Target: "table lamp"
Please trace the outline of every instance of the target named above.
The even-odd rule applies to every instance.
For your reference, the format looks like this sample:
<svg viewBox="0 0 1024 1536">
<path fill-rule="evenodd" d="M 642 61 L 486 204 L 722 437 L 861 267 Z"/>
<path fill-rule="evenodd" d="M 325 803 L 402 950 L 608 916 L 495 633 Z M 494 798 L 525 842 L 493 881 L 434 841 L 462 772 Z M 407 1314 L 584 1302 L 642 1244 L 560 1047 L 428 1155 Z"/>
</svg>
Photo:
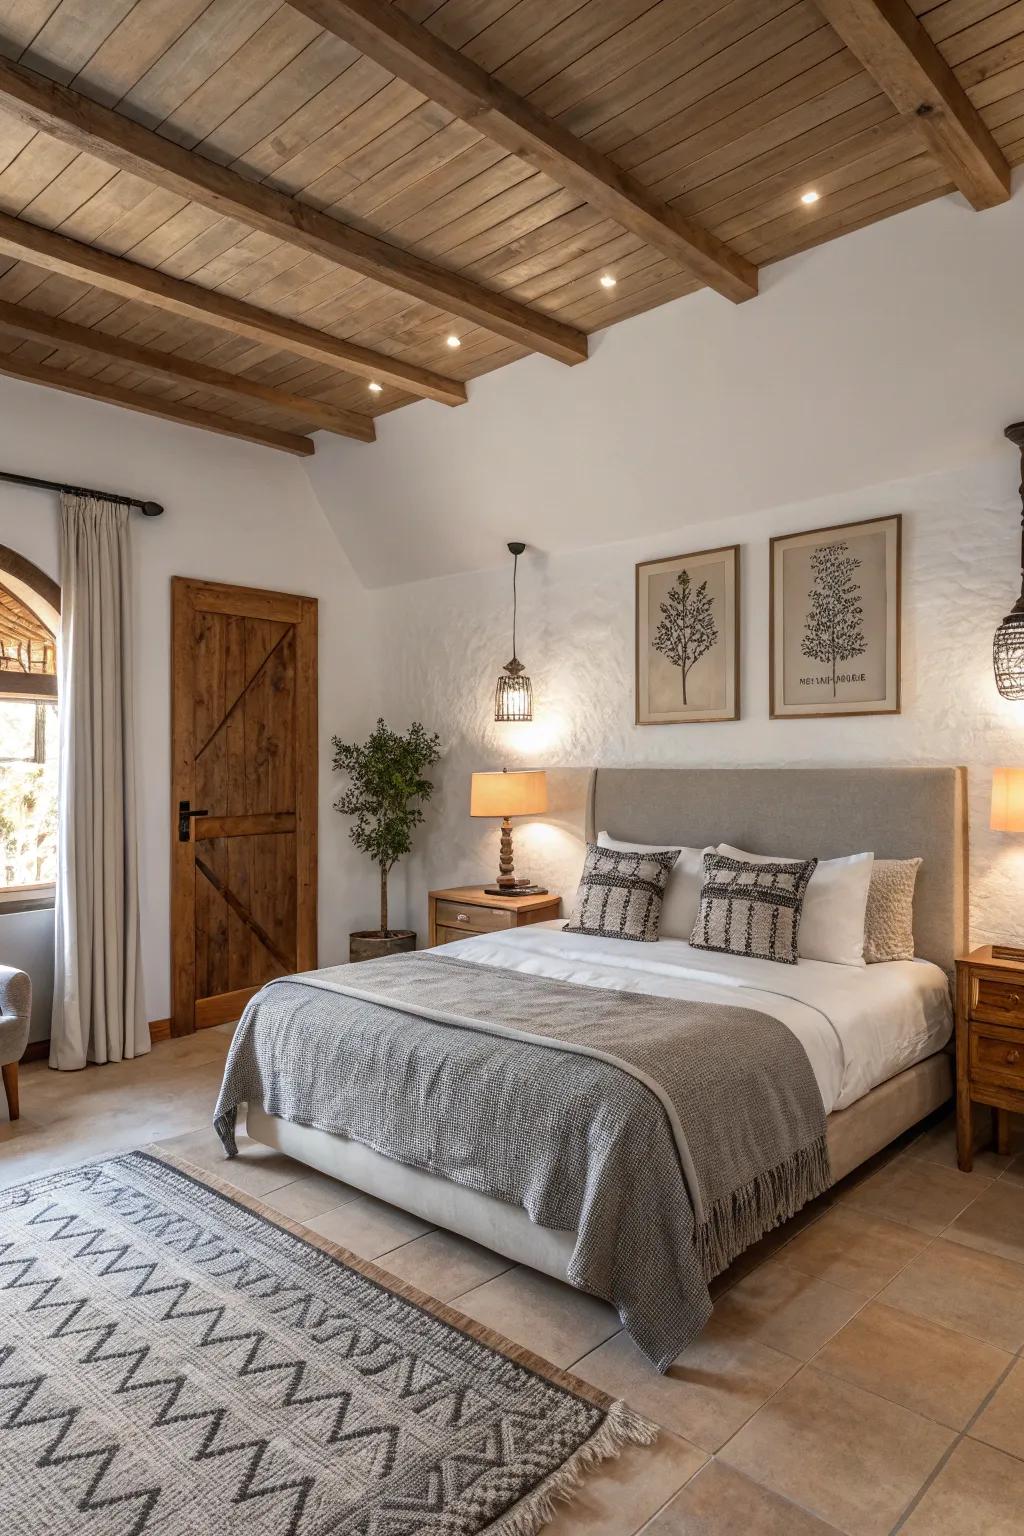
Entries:
<svg viewBox="0 0 1024 1536">
<path fill-rule="evenodd" d="M 548 806 L 546 776 L 543 770 L 505 770 L 498 772 L 473 772 L 471 784 L 471 817 L 500 817 L 502 821 L 500 841 L 499 875 L 496 884 L 485 888 L 488 894 L 512 895 L 541 893 L 541 888 L 533 886 L 526 880 L 517 880 L 514 873 L 511 817 L 543 814 Z"/>
<path fill-rule="evenodd" d="M 1024 833 L 1024 768 L 997 768 L 993 769 L 990 824 L 992 830 L 1013 833 Z M 1024 949 L 1008 946 L 992 946 L 993 958 L 1024 961 Z"/>
</svg>

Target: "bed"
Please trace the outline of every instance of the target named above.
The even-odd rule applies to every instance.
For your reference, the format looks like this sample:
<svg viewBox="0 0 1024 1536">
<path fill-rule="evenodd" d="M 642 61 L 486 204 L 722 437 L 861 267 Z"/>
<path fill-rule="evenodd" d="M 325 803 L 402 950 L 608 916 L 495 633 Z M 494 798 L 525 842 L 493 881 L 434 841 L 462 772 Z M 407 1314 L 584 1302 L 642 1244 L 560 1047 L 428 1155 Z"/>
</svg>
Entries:
<svg viewBox="0 0 1024 1536">
<path fill-rule="evenodd" d="M 761 854 L 782 850 L 795 857 L 833 858 L 870 849 L 880 858 L 922 858 L 913 911 L 916 959 L 857 969 L 804 960 L 794 967 L 700 952 L 675 939 L 640 945 L 568 935 L 556 923 L 469 939 L 445 947 L 445 957 L 468 976 L 539 978 L 604 1006 L 611 993 L 648 999 L 651 1008 L 678 997 L 745 1007 L 782 1023 L 804 1048 L 825 1110 L 829 1176 L 835 1182 L 948 1100 L 951 1090 L 949 974 L 965 940 L 966 821 L 964 808 L 965 772 L 954 768 L 865 769 L 599 769 L 590 776 L 586 828 L 589 841 L 602 829 L 624 841 L 699 846 L 720 840 Z M 525 1208 L 443 1175 L 426 1157 L 413 1167 L 360 1141 L 316 1127 L 317 1114 L 274 1115 L 255 1093 L 246 1107 L 248 1135 L 340 1180 L 559 1279 L 579 1283 L 580 1232 L 531 1219 Z"/>
</svg>

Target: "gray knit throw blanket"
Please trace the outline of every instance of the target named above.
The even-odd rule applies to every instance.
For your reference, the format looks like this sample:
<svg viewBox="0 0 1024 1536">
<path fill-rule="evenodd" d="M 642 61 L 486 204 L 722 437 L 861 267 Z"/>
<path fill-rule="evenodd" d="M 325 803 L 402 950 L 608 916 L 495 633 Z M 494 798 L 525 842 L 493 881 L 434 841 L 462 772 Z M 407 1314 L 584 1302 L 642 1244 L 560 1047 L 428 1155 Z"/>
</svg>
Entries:
<svg viewBox="0 0 1024 1536">
<path fill-rule="evenodd" d="M 238 1104 L 259 1103 L 269 1114 L 353 1139 L 399 1161 L 524 1208 L 535 1223 L 577 1234 L 567 1277 L 573 1285 L 609 1301 L 640 1348 L 663 1372 L 702 1329 L 712 1311 L 707 1285 L 734 1257 L 830 1185 L 823 1104 L 805 1050 L 786 1025 L 755 1009 L 586 987 L 424 952 L 273 981 L 249 1003 L 234 1037 L 215 1114 L 215 1126 L 230 1157 Z"/>
</svg>

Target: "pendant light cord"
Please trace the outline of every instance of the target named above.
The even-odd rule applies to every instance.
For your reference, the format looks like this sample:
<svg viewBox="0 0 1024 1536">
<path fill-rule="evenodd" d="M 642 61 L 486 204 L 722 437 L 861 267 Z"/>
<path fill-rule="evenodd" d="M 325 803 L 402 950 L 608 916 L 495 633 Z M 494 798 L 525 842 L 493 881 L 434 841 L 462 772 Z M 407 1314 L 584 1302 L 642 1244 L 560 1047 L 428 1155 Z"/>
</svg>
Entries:
<svg viewBox="0 0 1024 1536">
<path fill-rule="evenodd" d="M 519 567 L 519 556 L 513 553 L 513 660 L 517 660 L 516 651 L 516 609 L 517 605 L 516 590 L 516 572 Z M 1024 562 L 1024 552 L 1021 555 L 1021 561 Z"/>
</svg>

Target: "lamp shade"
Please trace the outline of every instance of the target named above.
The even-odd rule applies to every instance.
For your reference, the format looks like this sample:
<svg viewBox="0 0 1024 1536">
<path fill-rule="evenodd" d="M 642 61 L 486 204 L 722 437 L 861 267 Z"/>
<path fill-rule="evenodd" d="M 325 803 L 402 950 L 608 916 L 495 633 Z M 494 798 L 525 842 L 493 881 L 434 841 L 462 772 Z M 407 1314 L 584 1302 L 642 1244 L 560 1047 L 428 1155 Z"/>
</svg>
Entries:
<svg viewBox="0 0 1024 1536">
<path fill-rule="evenodd" d="M 546 774 L 543 770 L 503 771 L 498 772 L 476 772 L 472 774 L 471 789 L 471 815 L 475 817 L 505 817 L 543 814 L 548 808 Z"/>
<path fill-rule="evenodd" d="M 993 773 L 990 826 L 994 830 L 1009 832 L 1024 832 L 1024 768 L 996 768 Z"/>
</svg>

